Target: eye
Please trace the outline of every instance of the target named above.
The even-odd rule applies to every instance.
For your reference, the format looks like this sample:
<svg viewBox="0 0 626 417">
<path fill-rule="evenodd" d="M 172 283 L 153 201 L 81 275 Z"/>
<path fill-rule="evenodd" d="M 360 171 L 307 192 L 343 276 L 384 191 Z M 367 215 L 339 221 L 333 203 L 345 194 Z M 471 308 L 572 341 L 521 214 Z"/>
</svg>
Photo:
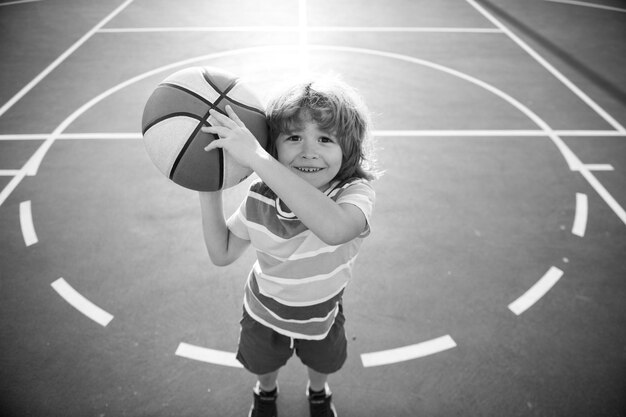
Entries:
<svg viewBox="0 0 626 417">
<path fill-rule="evenodd" d="M 320 137 L 319 141 L 323 143 L 334 143 L 334 140 L 332 138 L 324 136 L 325 137 Z"/>
<path fill-rule="evenodd" d="M 287 142 L 297 142 L 301 140 L 300 136 L 296 135 L 289 135 L 291 136 L 286 136 L 284 140 Z"/>
</svg>

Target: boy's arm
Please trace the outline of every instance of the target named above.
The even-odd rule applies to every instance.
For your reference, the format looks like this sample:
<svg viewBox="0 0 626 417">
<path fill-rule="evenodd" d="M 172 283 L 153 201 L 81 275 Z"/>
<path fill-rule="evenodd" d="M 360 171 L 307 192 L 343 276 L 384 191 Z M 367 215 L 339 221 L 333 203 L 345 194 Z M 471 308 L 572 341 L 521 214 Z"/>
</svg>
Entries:
<svg viewBox="0 0 626 417">
<path fill-rule="evenodd" d="M 361 209 L 352 204 L 339 204 L 310 184 L 296 175 L 266 152 L 262 157 L 257 158 L 251 167 L 264 182 L 275 192 L 306 226 L 322 240 L 329 245 L 338 245 L 354 239 L 365 230 L 367 222 L 365 215 Z"/>
<path fill-rule="evenodd" d="M 224 219 L 223 208 L 222 191 L 216 192 L 199 192 L 204 240 L 211 260 L 215 265 L 222 266 L 228 265 L 240 257 L 248 246 L 250 242 L 240 238 L 233 234 L 228 228 Z"/>
<path fill-rule="evenodd" d="M 202 129 L 205 131 L 218 134 L 221 138 L 210 143 L 206 150 L 210 150 L 219 147 L 224 149 L 241 164 L 250 167 L 287 205 L 309 229 L 327 244 L 336 245 L 344 243 L 357 237 L 365 230 L 367 221 L 364 213 L 357 206 L 350 204 L 338 204 L 309 183 L 300 178 L 266 152 L 233 111 L 227 105 L 227 111 L 229 118 L 211 110 L 211 115 L 215 119 L 212 127 Z"/>
</svg>

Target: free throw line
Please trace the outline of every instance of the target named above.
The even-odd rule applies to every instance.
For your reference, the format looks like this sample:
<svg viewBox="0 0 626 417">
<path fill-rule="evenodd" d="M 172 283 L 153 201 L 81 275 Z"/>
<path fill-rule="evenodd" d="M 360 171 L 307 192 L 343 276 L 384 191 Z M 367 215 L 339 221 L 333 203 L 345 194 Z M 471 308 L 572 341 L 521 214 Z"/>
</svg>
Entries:
<svg viewBox="0 0 626 417">
<path fill-rule="evenodd" d="M 256 32 L 297 33 L 303 29 L 299 26 L 233 26 L 229 27 L 225 26 L 205 26 L 201 27 L 146 27 L 106 28 L 98 30 L 100 34 L 131 33 L 174 32 Z M 499 34 L 503 32 L 496 28 L 448 27 L 354 27 L 332 26 L 306 26 L 305 30 L 308 32 L 348 32 L 401 33 L 465 33 L 488 34 Z"/>
<path fill-rule="evenodd" d="M 364 367 L 371 367 L 396 363 L 419 358 L 441 352 L 456 347 L 457 345 L 451 336 L 447 335 L 420 343 L 403 347 L 371 353 L 361 354 L 361 359 Z"/>
<path fill-rule="evenodd" d="M 97 323 L 104 327 L 108 325 L 114 316 L 94 304 L 78 292 L 66 282 L 63 278 L 59 278 L 58 280 L 54 281 L 51 285 L 59 295 L 67 301 L 71 305 L 83 314 Z"/>
<path fill-rule="evenodd" d="M 237 361 L 235 353 L 221 351 L 203 347 L 201 347 L 185 343 L 180 343 L 175 353 L 175 355 L 189 359 L 195 360 L 208 363 L 239 368 L 244 368 L 239 361 Z"/>
<path fill-rule="evenodd" d="M 529 130 L 503 129 L 501 130 L 374 130 L 373 135 L 377 137 L 428 137 L 432 136 L 441 137 L 505 137 L 531 137 L 544 138 L 549 135 L 543 130 Z M 57 140 L 133 140 L 142 139 L 141 133 L 137 132 L 116 133 L 96 132 L 87 132 L 83 133 L 62 133 L 57 136 Z M 626 133 L 610 130 L 554 130 L 553 133 L 562 137 L 596 137 L 600 138 L 611 137 L 626 137 Z M 52 133 L 44 133 L 40 134 L 0 134 L 0 141 L 42 141 L 48 138 Z M 590 170 L 613 170 L 606 164 L 586 164 Z M 4 175 L 16 175 L 17 170 L 3 170 Z"/>
<path fill-rule="evenodd" d="M 541 279 L 535 283 L 532 287 L 516 300 L 507 307 L 518 316 L 534 305 L 538 301 L 554 286 L 563 275 L 563 271 L 553 266 L 544 275 Z"/>
</svg>

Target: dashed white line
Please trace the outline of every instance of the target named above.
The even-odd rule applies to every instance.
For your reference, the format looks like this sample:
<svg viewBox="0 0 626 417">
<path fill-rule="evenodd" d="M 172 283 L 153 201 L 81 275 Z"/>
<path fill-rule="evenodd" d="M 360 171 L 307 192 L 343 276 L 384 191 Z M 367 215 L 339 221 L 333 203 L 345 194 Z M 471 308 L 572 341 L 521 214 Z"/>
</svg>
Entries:
<svg viewBox="0 0 626 417">
<path fill-rule="evenodd" d="M 24 240 L 26 246 L 30 246 L 37 243 L 38 239 L 34 227 L 32 217 L 31 200 L 20 203 L 20 220 L 21 228 Z"/>
<path fill-rule="evenodd" d="M 518 316 L 534 305 L 538 301 L 554 286 L 563 275 L 563 271 L 553 266 L 544 275 L 541 279 L 535 283 L 532 287 L 516 300 L 507 307 Z"/>
<path fill-rule="evenodd" d="M 78 292 L 66 282 L 63 278 L 59 278 L 58 280 L 54 281 L 51 285 L 59 295 L 67 301 L 71 305 L 83 314 L 97 323 L 105 327 L 108 325 L 114 316 L 97 306 Z"/>
<path fill-rule="evenodd" d="M 203 362 L 225 366 L 240 368 L 243 368 L 242 364 L 236 359 L 235 353 L 227 352 L 193 345 L 185 343 L 180 343 L 175 353 L 175 355 L 186 358 Z"/>
<path fill-rule="evenodd" d="M 456 347 L 456 343 L 451 336 L 447 335 L 420 343 L 403 347 L 371 353 L 361 354 L 361 359 L 364 367 L 371 367 L 396 363 L 411 360 L 438 353 Z"/>
<path fill-rule="evenodd" d="M 576 195 L 576 208 L 575 217 L 572 229 L 572 233 L 580 237 L 583 237 L 585 233 L 588 215 L 588 199 L 586 194 L 578 193 Z"/>
</svg>

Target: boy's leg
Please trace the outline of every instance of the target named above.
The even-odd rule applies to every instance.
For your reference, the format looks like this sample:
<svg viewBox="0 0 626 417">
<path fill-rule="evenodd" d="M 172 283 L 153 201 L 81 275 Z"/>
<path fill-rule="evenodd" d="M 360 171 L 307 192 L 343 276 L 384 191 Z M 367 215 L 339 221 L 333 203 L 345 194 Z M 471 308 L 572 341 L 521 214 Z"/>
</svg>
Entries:
<svg viewBox="0 0 626 417">
<path fill-rule="evenodd" d="M 257 375 L 258 381 L 258 385 L 261 390 L 265 392 L 272 392 L 277 386 L 277 381 L 279 370 L 261 375 Z"/>
<path fill-rule="evenodd" d="M 310 390 L 319 392 L 324 390 L 327 382 L 328 376 L 327 374 L 323 374 L 316 371 L 309 367 L 308 366 L 309 386 Z"/>
<path fill-rule="evenodd" d="M 306 393 L 309 403 L 310 417 L 337 417 L 337 413 L 332 400 L 332 394 L 328 386 L 327 381 L 328 375 L 316 371 L 309 367 L 308 366 L 309 381 L 308 388 Z"/>
<path fill-rule="evenodd" d="M 278 394 L 278 387 L 277 380 L 280 369 L 292 355 L 293 351 L 290 338 L 283 336 L 255 321 L 244 310 L 241 322 L 241 328 L 237 358 L 246 369 L 257 376 L 257 383 L 253 389 L 254 401 L 249 413 L 249 417 L 275 417 L 277 413 L 276 401 Z"/>
<path fill-rule="evenodd" d="M 277 407 L 278 387 L 277 383 L 278 371 L 273 372 L 261 375 L 257 375 L 258 379 L 256 386 L 253 388 L 254 400 L 249 412 L 248 417 L 277 417 Z"/>
</svg>

